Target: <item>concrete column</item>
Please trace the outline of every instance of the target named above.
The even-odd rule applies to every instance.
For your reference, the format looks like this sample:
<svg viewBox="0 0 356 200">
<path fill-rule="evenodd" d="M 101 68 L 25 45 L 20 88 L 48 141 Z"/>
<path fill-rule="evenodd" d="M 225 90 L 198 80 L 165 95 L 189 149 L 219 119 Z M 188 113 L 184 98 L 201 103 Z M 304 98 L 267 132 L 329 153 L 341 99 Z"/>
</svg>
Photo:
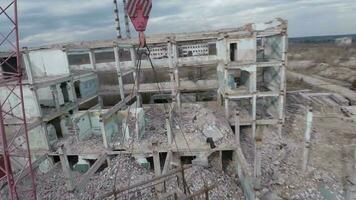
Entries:
<svg viewBox="0 0 356 200">
<path fill-rule="evenodd" d="M 278 110 L 279 120 L 278 125 L 278 129 L 279 137 L 282 137 L 282 130 L 285 118 L 284 115 L 284 106 L 285 96 L 283 91 L 281 91 L 279 97 Z"/>
<path fill-rule="evenodd" d="M 253 139 L 256 135 L 256 112 L 257 100 L 257 96 L 255 91 L 252 98 L 252 114 L 251 112 L 252 116 L 252 133 Z"/>
<path fill-rule="evenodd" d="M 132 47 L 131 49 L 130 47 L 130 51 L 132 63 L 133 68 L 132 66 L 133 71 L 134 69 L 133 73 L 133 77 L 135 81 L 135 82 L 134 85 L 135 83 L 136 100 L 138 104 L 138 107 L 140 107 L 142 106 L 141 97 L 139 91 L 140 88 L 139 83 L 139 74 L 136 68 L 136 53 L 134 47 Z"/>
<path fill-rule="evenodd" d="M 24 47 L 23 49 L 24 51 L 23 58 L 25 66 L 27 77 L 27 78 L 29 82 L 29 84 L 33 84 L 34 83 L 34 79 L 32 69 L 31 63 L 29 55 L 29 51 L 27 47 Z"/>
<path fill-rule="evenodd" d="M 35 108 L 39 114 L 39 116 L 43 117 L 43 115 L 41 107 L 39 101 L 39 99 L 37 91 L 38 88 L 34 86 L 31 86 L 31 91 L 33 95 L 35 104 L 36 104 L 35 107 L 37 108 Z"/>
<path fill-rule="evenodd" d="M 353 152 L 354 154 L 353 159 L 353 163 L 349 180 L 348 181 L 348 185 L 346 193 L 346 197 L 345 200 L 352 200 L 356 199 L 356 149 L 354 149 Z"/>
<path fill-rule="evenodd" d="M 98 96 L 98 99 L 99 109 L 103 108 L 104 104 L 103 105 L 103 100 L 102 96 Z"/>
<path fill-rule="evenodd" d="M 161 165 L 159 155 L 158 148 L 158 144 L 156 143 L 152 143 L 153 153 L 154 169 L 155 175 L 156 177 L 161 175 Z M 156 191 L 158 192 L 162 192 L 163 190 L 163 184 L 157 184 L 155 187 Z"/>
<path fill-rule="evenodd" d="M 164 167 L 162 171 L 162 175 L 167 174 L 169 171 L 171 167 L 172 156 L 173 154 L 171 150 L 170 149 L 167 153 L 166 159 L 164 165 Z"/>
<path fill-rule="evenodd" d="M 256 133 L 257 133 L 254 140 L 255 141 L 254 158 L 254 177 L 255 181 L 254 185 L 255 189 L 260 189 L 261 187 L 261 159 L 262 161 L 261 153 L 262 143 L 263 131 L 263 127 L 260 127 Z"/>
<path fill-rule="evenodd" d="M 90 49 L 89 54 L 90 63 L 92 67 L 93 70 L 96 70 L 96 64 L 95 51 L 92 49 Z"/>
<path fill-rule="evenodd" d="M 122 102 L 125 99 L 124 88 L 122 77 L 122 73 L 120 65 L 119 50 L 118 46 L 117 45 L 116 43 L 114 46 L 114 53 L 116 68 L 118 77 L 119 89 L 121 100 Z"/>
<path fill-rule="evenodd" d="M 74 182 L 72 172 L 70 169 L 69 161 L 68 160 L 65 149 L 62 147 L 61 146 L 58 150 L 60 159 L 63 172 L 64 175 L 67 188 L 67 191 L 71 192 L 74 191 Z"/>
<path fill-rule="evenodd" d="M 219 151 L 219 153 L 218 157 L 219 155 L 218 160 L 218 169 L 221 171 L 223 171 L 222 154 L 222 151 Z"/>
<path fill-rule="evenodd" d="M 72 87 L 72 86 L 69 80 L 67 83 L 66 81 L 67 85 L 66 83 L 66 87 L 68 94 L 69 102 L 74 102 L 74 99 L 72 91 L 71 93 Z"/>
<path fill-rule="evenodd" d="M 170 38 L 168 38 L 167 44 L 167 48 L 168 64 L 170 72 L 171 89 L 172 100 L 176 100 L 177 96 L 177 92 L 175 78 L 175 71 L 173 63 L 173 60 L 172 43 Z"/>
<path fill-rule="evenodd" d="M 230 116 L 229 109 L 229 100 L 226 96 L 224 100 L 225 111 L 225 115 L 228 120 Z"/>
<path fill-rule="evenodd" d="M 104 147 L 106 148 L 110 147 L 109 146 L 107 139 L 105 128 L 104 121 L 104 119 L 100 116 L 99 122 L 102 135 Z"/>
<path fill-rule="evenodd" d="M 51 91 L 53 100 L 55 104 L 56 109 L 58 110 L 60 109 L 59 100 L 58 92 L 57 87 L 56 85 L 51 85 L 53 86 L 50 86 Z"/>
<path fill-rule="evenodd" d="M 170 119 L 167 112 L 166 117 L 166 128 L 167 132 L 168 144 L 171 145 L 173 144 L 173 138 L 171 124 L 171 123 Z"/>
<path fill-rule="evenodd" d="M 178 52 L 176 43 L 172 43 L 172 57 L 173 61 L 174 75 L 176 91 L 176 96 L 177 100 L 178 108 L 181 108 L 181 98 L 180 85 L 179 70 L 177 65 L 178 63 Z"/>
<path fill-rule="evenodd" d="M 302 168 L 303 172 L 306 172 L 308 164 L 309 158 L 310 144 L 312 128 L 313 118 L 313 112 L 311 107 L 308 107 L 308 109 L 306 119 L 306 127 L 304 141 L 303 159 L 303 164 Z"/>
<path fill-rule="evenodd" d="M 240 117 L 239 110 L 236 110 L 235 113 L 235 124 L 234 122 L 235 128 L 235 141 L 237 145 L 240 145 Z"/>
<path fill-rule="evenodd" d="M 249 77 L 250 79 L 249 84 L 249 88 L 250 92 L 257 92 L 257 71 L 256 73 L 257 69 L 257 65 L 256 67 L 255 65 L 253 71 L 250 71 L 250 75 Z"/>
<path fill-rule="evenodd" d="M 140 132 L 139 125 L 139 119 L 140 121 L 138 109 L 135 108 L 134 111 L 136 113 L 134 113 L 136 121 L 135 119 L 135 130 L 136 140 L 139 141 L 139 135 L 140 137 L 139 132 Z"/>
</svg>

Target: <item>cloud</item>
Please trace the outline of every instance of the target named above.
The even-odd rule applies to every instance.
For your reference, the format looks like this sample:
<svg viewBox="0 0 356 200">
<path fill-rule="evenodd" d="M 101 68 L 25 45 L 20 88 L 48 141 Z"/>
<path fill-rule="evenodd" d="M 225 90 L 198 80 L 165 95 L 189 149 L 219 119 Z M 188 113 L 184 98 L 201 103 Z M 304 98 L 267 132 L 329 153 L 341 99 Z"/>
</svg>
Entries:
<svg viewBox="0 0 356 200">
<path fill-rule="evenodd" d="M 289 21 L 289 36 L 300 36 L 356 33 L 356 27 L 356 11 L 356 1 L 350 0 L 247 0 L 153 0 L 153 8 L 147 31 L 149 33 L 199 31 L 230 27 L 237 27 L 249 22 L 264 22 L 279 16 Z M 110 39 L 115 37 L 115 32 L 112 0 L 25 0 L 19 2 L 21 44 L 26 46 L 74 41 L 101 39 Z M 123 19 L 122 1 L 118 0 L 120 4 L 120 17 L 123 32 Z M 135 31 L 131 33 L 136 36 Z"/>
</svg>

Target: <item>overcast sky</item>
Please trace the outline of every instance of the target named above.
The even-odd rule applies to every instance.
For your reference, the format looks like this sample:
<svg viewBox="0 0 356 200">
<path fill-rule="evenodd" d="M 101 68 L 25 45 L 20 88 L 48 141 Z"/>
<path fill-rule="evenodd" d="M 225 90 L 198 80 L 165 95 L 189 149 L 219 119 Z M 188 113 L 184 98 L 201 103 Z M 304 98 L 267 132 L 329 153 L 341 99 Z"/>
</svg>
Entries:
<svg viewBox="0 0 356 200">
<path fill-rule="evenodd" d="M 237 27 L 250 22 L 261 22 L 268 21 L 276 17 L 281 17 L 289 20 L 289 37 L 356 33 L 356 0 L 153 0 L 153 7 L 147 30 L 148 33 L 198 31 L 215 29 L 225 27 Z M 115 37 L 115 33 L 112 0 L 18 0 L 20 17 L 20 33 L 22 46 L 28 46 L 75 41 L 103 39 L 111 39 Z M 123 22 L 123 16 L 119 19 Z"/>
</svg>

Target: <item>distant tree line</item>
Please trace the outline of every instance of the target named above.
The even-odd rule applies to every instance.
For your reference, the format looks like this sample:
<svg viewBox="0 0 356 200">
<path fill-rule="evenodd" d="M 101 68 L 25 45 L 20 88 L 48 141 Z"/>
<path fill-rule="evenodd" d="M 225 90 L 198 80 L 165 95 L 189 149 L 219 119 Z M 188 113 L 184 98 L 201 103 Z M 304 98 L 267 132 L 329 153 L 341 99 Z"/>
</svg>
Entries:
<svg viewBox="0 0 356 200">
<path fill-rule="evenodd" d="M 352 37 L 353 43 L 355 43 L 356 41 L 356 34 L 351 34 L 353 35 L 340 35 L 322 36 L 317 36 L 301 37 L 289 38 L 289 43 L 292 44 L 297 44 L 301 43 L 306 44 L 311 44 L 328 43 L 335 43 L 335 39 L 345 37 Z"/>
</svg>

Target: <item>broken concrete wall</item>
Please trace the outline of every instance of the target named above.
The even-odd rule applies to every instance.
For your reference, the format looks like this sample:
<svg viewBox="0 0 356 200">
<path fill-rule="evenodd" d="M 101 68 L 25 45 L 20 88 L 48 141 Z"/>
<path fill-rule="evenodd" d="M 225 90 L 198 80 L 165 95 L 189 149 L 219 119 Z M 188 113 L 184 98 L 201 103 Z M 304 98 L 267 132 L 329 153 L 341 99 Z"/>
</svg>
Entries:
<svg viewBox="0 0 356 200">
<path fill-rule="evenodd" d="M 274 60 L 272 59 L 278 60 L 282 60 L 282 56 L 284 52 L 283 47 L 283 41 L 281 36 L 277 35 L 275 36 L 271 36 L 264 38 L 265 43 L 264 46 L 264 58 L 268 60 Z"/>
<path fill-rule="evenodd" d="M 41 77 L 48 76 L 53 76 L 68 75 L 70 74 L 67 56 L 65 52 L 61 50 L 55 49 L 46 49 L 44 50 L 38 50 L 30 51 L 28 55 L 29 57 L 29 65 L 34 77 L 43 78 Z"/>
<path fill-rule="evenodd" d="M 37 89 L 38 100 L 39 100 L 40 105 L 51 107 L 56 107 L 56 103 L 53 95 L 52 90 L 50 87 L 45 87 Z M 52 86 L 57 90 L 58 95 L 57 97 L 59 105 L 64 105 L 64 98 L 60 85 L 54 85 L 56 86 Z"/>
<path fill-rule="evenodd" d="M 10 110 L 10 108 L 13 108 L 12 113 L 16 116 L 21 116 L 22 118 L 22 113 L 21 106 L 17 106 L 20 102 L 19 95 L 20 97 L 20 91 L 18 87 L 12 92 L 16 94 L 10 94 L 11 92 L 10 88 L 4 87 L 0 87 L 0 96 L 1 102 L 4 102 L 3 109 L 6 110 Z M 23 85 L 23 90 L 24 104 L 26 116 L 27 119 L 38 117 L 40 117 L 40 109 L 36 101 L 35 102 L 35 97 L 32 91 L 29 86 L 25 85 L 24 87 Z M 5 119 L 12 119 L 12 117 L 6 114 Z M 5 101 L 9 94 L 11 95 L 9 97 L 6 102 Z"/>
<path fill-rule="evenodd" d="M 53 124 L 47 124 L 45 128 L 46 128 L 47 133 L 47 137 L 49 145 L 51 145 L 55 144 L 58 140 L 58 139 L 57 135 L 56 130 Z"/>
<path fill-rule="evenodd" d="M 256 38 L 245 38 L 243 39 L 239 39 L 237 42 L 237 61 L 242 62 L 247 62 L 245 63 L 251 62 L 255 62 L 256 60 Z"/>
<path fill-rule="evenodd" d="M 40 125 L 35 128 L 30 130 L 28 133 L 30 149 L 33 150 L 49 150 L 50 148 L 50 144 L 48 140 L 48 138 L 46 134 L 45 127 L 42 125 Z"/>
<path fill-rule="evenodd" d="M 118 119 L 116 115 L 114 115 L 112 116 L 104 121 L 103 120 L 104 125 L 106 140 L 108 144 L 111 144 L 114 140 L 115 136 L 118 136 L 116 135 L 120 133 L 119 132 Z"/>
<path fill-rule="evenodd" d="M 278 67 L 265 67 L 261 68 L 257 68 L 257 86 L 260 90 L 262 88 L 267 89 L 271 91 L 279 91 L 280 89 L 281 79 L 279 69 Z"/>
<path fill-rule="evenodd" d="M 79 139 L 82 140 L 86 138 L 91 136 L 92 132 L 92 128 L 90 118 L 89 113 L 86 112 L 83 116 L 83 114 L 76 118 L 76 123 L 78 135 Z"/>
<path fill-rule="evenodd" d="M 90 112 L 90 118 L 92 130 L 94 135 L 99 135 L 101 134 L 100 129 L 100 112 L 98 111 L 92 111 L 94 112 Z"/>
<path fill-rule="evenodd" d="M 99 83 L 97 78 L 95 77 L 90 77 L 86 78 L 80 79 L 80 87 L 79 85 L 81 97 L 84 98 L 90 97 L 97 94 L 98 93 Z"/>
</svg>

